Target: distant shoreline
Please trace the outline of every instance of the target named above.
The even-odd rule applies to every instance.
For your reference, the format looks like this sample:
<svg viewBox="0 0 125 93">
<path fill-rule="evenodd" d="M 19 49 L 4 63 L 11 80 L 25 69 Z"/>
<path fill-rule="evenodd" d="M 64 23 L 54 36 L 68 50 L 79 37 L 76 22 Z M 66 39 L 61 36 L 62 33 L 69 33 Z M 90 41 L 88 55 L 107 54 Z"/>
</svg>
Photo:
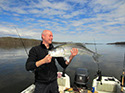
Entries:
<svg viewBox="0 0 125 93">
<path fill-rule="evenodd" d="M 125 42 L 117 42 L 113 43 L 107 43 L 110 45 L 114 45 L 112 44 L 119 45 L 125 45 Z"/>
<path fill-rule="evenodd" d="M 41 40 L 31 39 L 23 38 L 19 39 L 21 38 L 11 37 L 0 37 L 0 48 L 16 48 L 29 47 L 35 46 L 40 44 Z M 113 44 L 118 45 L 125 45 L 125 42 L 117 42 L 113 43 L 105 43 L 109 45 L 115 45 Z M 53 42 L 53 44 L 65 44 L 69 42 L 67 42 Z M 84 44 L 91 45 L 96 44 L 94 43 L 86 43 Z M 104 43 L 95 43 L 98 45 L 102 45 Z"/>
</svg>

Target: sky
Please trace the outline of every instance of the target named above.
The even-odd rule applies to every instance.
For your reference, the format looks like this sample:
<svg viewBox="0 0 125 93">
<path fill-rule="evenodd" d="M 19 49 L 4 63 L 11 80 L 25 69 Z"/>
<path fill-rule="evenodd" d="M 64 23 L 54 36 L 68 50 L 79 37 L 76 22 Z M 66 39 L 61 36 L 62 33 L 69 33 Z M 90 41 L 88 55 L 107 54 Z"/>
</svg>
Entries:
<svg viewBox="0 0 125 93">
<path fill-rule="evenodd" d="M 53 41 L 66 42 L 95 42 L 104 43 L 121 42 L 125 41 L 125 0 L 0 0 L 0 37 L 10 37 L 10 36 L 14 37 L 18 37 L 16 30 L 16 28 L 18 32 L 22 38 L 37 39 L 41 40 L 41 32 L 46 29 L 51 30 L 53 33 L 54 38 Z"/>
</svg>

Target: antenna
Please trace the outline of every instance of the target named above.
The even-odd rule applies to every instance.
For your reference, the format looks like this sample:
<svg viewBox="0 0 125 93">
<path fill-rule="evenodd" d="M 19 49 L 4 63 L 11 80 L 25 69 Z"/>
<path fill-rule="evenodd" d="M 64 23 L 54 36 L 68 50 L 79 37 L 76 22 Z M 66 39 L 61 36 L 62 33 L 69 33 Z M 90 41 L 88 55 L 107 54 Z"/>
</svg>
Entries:
<svg viewBox="0 0 125 93">
<path fill-rule="evenodd" d="M 19 36 L 21 42 L 27 55 L 28 57 L 28 54 L 24 43 L 19 33 L 18 34 L 18 29 L 17 31 L 16 27 L 14 27 L 16 31 L 18 36 Z"/>
</svg>

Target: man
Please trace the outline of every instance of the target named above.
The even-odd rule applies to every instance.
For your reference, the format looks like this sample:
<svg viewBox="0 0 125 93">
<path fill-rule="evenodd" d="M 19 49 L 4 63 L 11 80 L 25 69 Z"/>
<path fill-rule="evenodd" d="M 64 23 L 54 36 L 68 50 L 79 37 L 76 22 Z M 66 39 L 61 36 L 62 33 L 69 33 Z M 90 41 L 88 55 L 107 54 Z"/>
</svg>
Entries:
<svg viewBox="0 0 125 93">
<path fill-rule="evenodd" d="M 68 62 L 61 57 L 57 57 L 57 58 L 52 57 L 48 54 L 48 50 L 52 50 L 50 49 L 54 48 L 52 44 L 53 36 L 52 32 L 49 30 L 44 30 L 42 33 L 41 38 L 42 36 L 42 41 L 40 45 L 38 46 L 33 47 L 30 51 L 29 54 L 29 56 L 26 63 L 26 68 L 28 71 L 31 70 L 35 72 L 35 84 L 36 88 L 35 89 L 35 93 L 59 93 L 58 89 L 57 78 L 57 71 L 58 71 L 56 66 L 55 63 L 55 59 L 57 59 L 58 63 L 64 68 L 66 68 L 73 58 L 73 57 L 77 55 L 78 51 L 79 50 L 75 48 L 74 47 L 71 51 L 70 59 L 69 62 Z"/>
</svg>

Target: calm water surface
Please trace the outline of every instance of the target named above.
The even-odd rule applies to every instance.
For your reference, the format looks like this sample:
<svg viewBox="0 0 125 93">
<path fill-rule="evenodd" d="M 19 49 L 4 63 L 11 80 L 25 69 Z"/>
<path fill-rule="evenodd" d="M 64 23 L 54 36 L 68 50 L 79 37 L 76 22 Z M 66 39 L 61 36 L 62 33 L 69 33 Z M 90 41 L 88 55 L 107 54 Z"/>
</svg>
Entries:
<svg viewBox="0 0 125 93">
<path fill-rule="evenodd" d="M 27 56 L 23 48 L 21 49 L 0 49 L 0 93 L 19 93 L 24 89 L 34 82 L 34 77 L 33 73 L 27 72 L 25 69 L 25 64 L 27 57 Z M 123 66 L 123 62 L 125 50 L 125 45 L 97 45 L 98 53 L 102 55 L 100 59 L 99 67 L 101 70 L 103 75 L 109 76 L 113 76 L 117 78 L 118 79 L 120 79 L 120 75 L 122 74 Z M 75 71 L 78 68 L 87 68 L 89 72 L 89 76 L 90 78 L 88 84 L 89 87 L 91 88 L 92 81 L 95 77 L 97 70 L 97 63 L 94 63 L 92 57 L 84 55 L 81 56 L 77 55 L 73 60 L 71 64 L 68 67 L 66 71 L 66 73 L 70 76 L 71 80 L 71 85 L 73 85 L 73 83 Z M 86 45 L 86 47 L 94 51 L 94 45 Z M 64 70 L 56 63 L 60 71 Z M 30 48 L 26 49 L 29 50 Z"/>
</svg>

